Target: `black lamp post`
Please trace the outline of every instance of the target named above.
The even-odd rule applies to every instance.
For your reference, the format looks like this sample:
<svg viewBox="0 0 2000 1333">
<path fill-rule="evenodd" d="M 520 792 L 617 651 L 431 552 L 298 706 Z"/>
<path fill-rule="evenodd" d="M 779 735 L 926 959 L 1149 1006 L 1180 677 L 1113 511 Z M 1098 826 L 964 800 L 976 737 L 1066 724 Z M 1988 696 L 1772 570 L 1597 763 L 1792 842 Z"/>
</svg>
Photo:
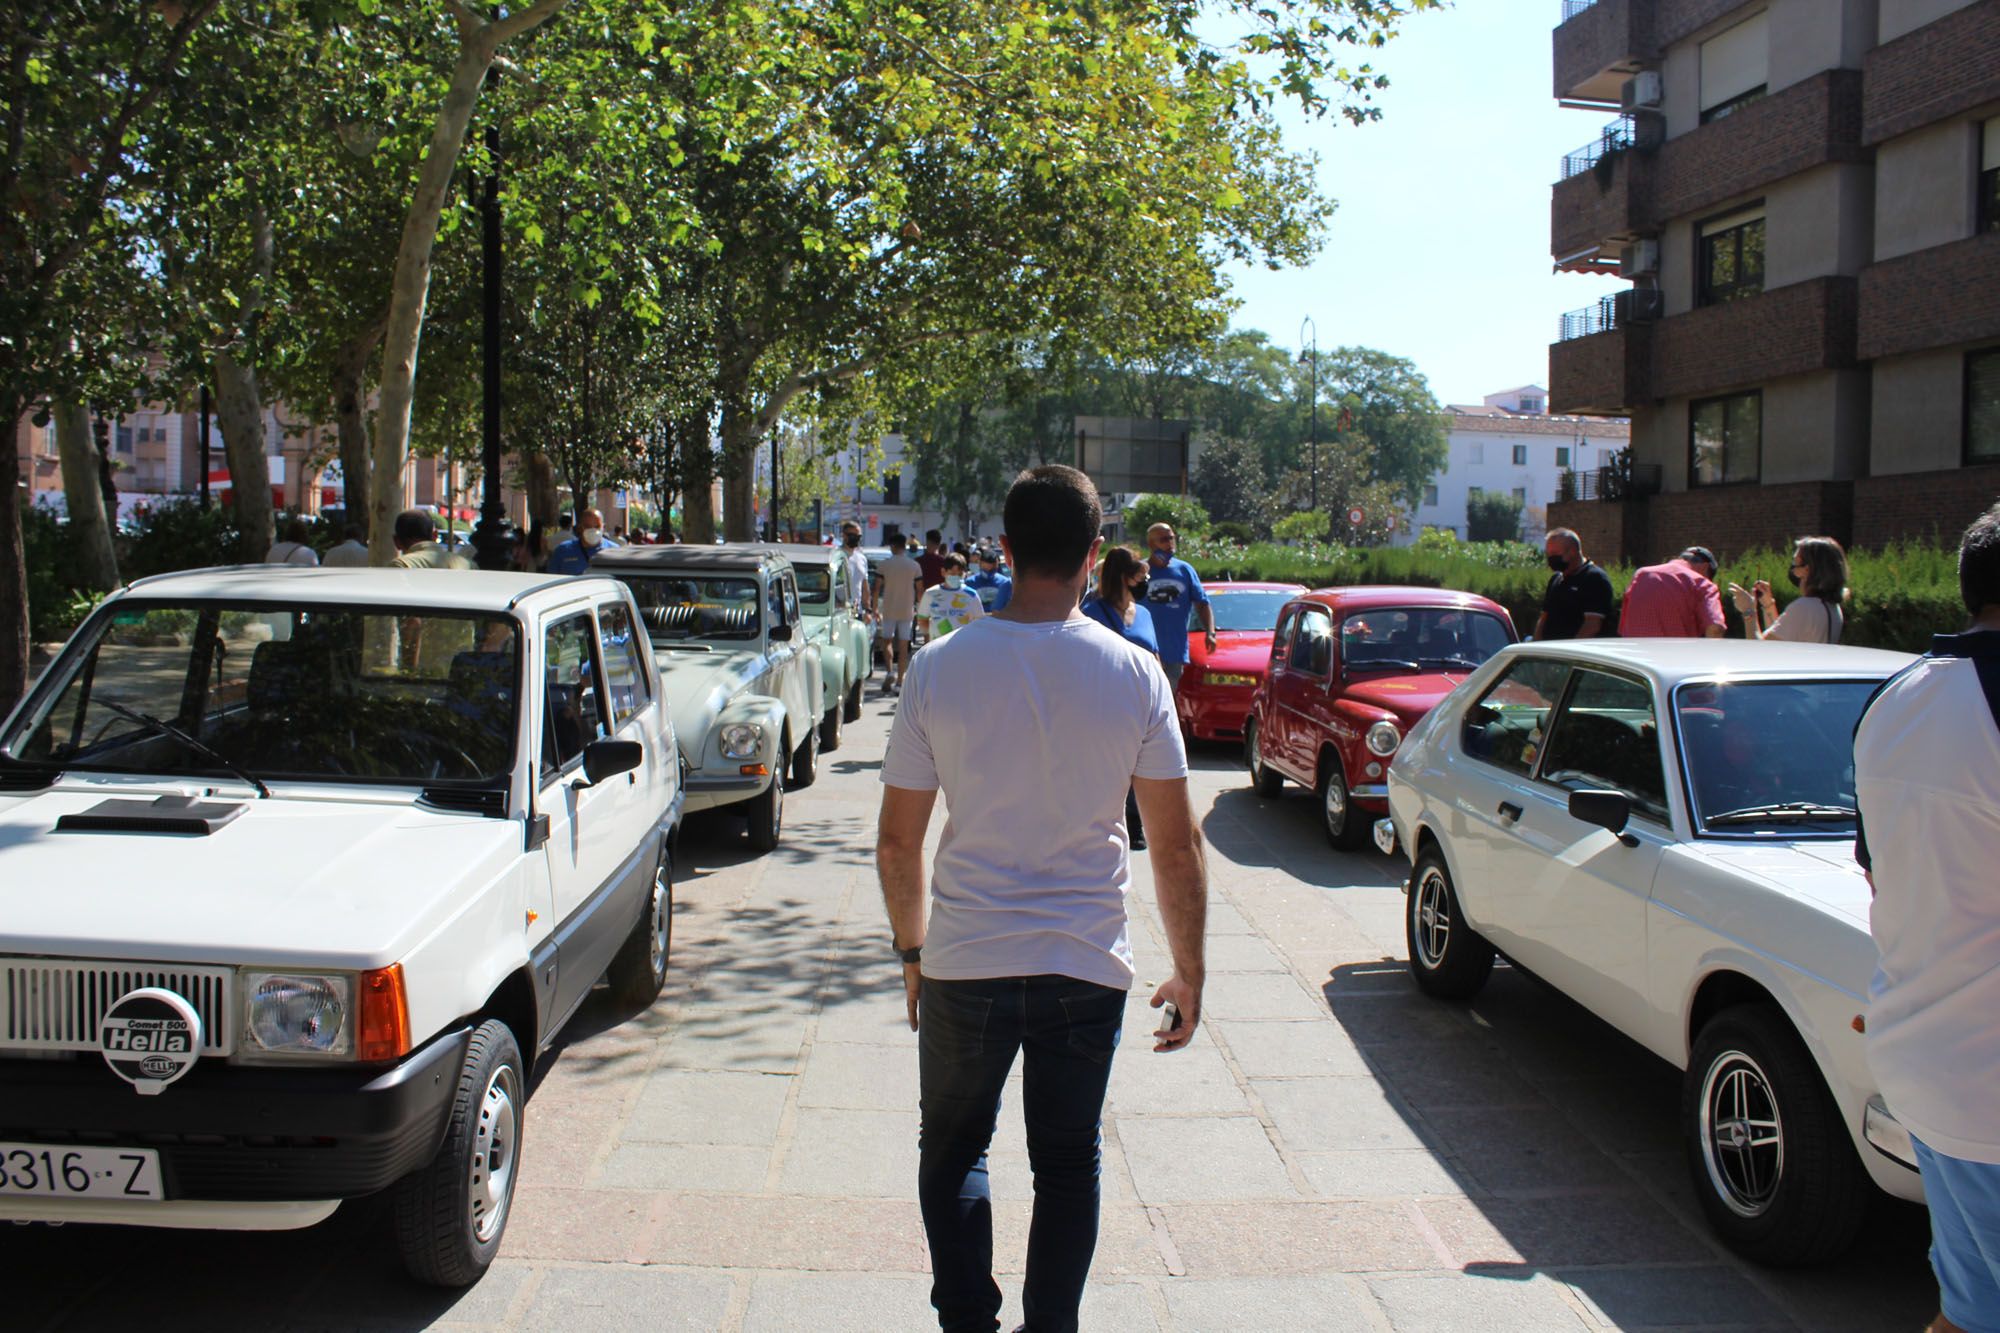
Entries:
<svg viewBox="0 0 2000 1333">
<path fill-rule="evenodd" d="M 1311 470 L 1310 507 L 1317 512 L 1318 506 L 1317 376 L 1316 324 L 1309 315 L 1302 322 L 1300 327 L 1302 350 L 1308 345 L 1307 328 L 1311 329 L 1309 348 L 1311 367 L 1311 425 L 1310 429 L 1311 449 Z"/>
<path fill-rule="evenodd" d="M 502 498 L 501 453 L 501 397 L 500 376 L 502 255 L 499 192 L 500 141 L 497 127 L 489 126 L 484 133 L 490 168 L 482 187 L 476 181 L 471 189 L 482 218 L 483 351 L 482 398 L 482 511 L 472 536 L 476 562 L 482 570 L 504 570 L 510 568 L 513 538 Z"/>
</svg>

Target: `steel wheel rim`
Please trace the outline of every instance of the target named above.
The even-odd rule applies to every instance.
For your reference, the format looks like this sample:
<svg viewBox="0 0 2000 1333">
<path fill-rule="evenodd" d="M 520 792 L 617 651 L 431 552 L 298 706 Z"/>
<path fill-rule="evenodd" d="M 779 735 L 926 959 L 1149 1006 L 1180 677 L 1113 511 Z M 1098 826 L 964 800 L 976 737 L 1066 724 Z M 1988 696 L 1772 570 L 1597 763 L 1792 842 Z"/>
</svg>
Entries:
<svg viewBox="0 0 2000 1333">
<path fill-rule="evenodd" d="M 1324 785 L 1324 815 L 1329 831 L 1336 835 L 1344 833 L 1348 815 L 1348 802 L 1346 789 L 1338 772 L 1330 773 Z"/>
<path fill-rule="evenodd" d="M 784 789 L 783 766 L 774 764 L 772 771 L 773 809 L 773 830 L 774 838 L 781 832 L 784 806 Z"/>
<path fill-rule="evenodd" d="M 1710 1064 L 1703 1081 L 1699 1127 L 1704 1161 L 1712 1188 L 1730 1210 L 1743 1218 L 1756 1218 L 1768 1211 L 1774 1202 L 1784 1171 L 1784 1132 L 1775 1092 L 1768 1076 L 1753 1058 L 1738 1049 L 1720 1053 Z"/>
<path fill-rule="evenodd" d="M 668 932 L 670 921 L 670 893 L 667 868 L 663 865 L 657 869 L 652 895 L 652 931 L 649 943 L 649 961 L 653 975 L 657 977 L 664 973 L 668 949 Z"/>
<path fill-rule="evenodd" d="M 1413 899 L 1412 912 L 1415 928 L 1412 934 L 1419 962 L 1428 970 L 1434 970 L 1442 965 L 1451 932 L 1449 897 L 1442 872 L 1433 867 L 1428 869 L 1420 881 Z"/>
<path fill-rule="evenodd" d="M 1254 782 L 1261 779 L 1263 770 L 1261 759 L 1260 732 L 1253 722 L 1248 731 L 1247 742 L 1248 764 L 1251 777 Z"/>
<path fill-rule="evenodd" d="M 510 1205 L 519 1145 L 516 1076 L 512 1065 L 504 1065 L 493 1072 L 480 1098 L 468 1189 L 472 1229 L 475 1239 L 482 1244 L 491 1242 L 503 1228 Z"/>
</svg>

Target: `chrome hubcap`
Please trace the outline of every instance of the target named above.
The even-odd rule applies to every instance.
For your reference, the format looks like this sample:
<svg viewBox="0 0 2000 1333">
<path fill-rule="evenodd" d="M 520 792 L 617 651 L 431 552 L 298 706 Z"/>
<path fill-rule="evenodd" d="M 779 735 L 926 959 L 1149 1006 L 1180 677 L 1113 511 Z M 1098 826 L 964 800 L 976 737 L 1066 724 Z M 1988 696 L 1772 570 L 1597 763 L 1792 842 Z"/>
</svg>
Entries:
<svg viewBox="0 0 2000 1333">
<path fill-rule="evenodd" d="M 1263 767 L 1261 761 L 1261 749 L 1258 730 L 1253 724 L 1249 729 L 1247 739 L 1248 765 L 1253 781 L 1261 779 L 1263 774 Z"/>
<path fill-rule="evenodd" d="M 1442 964 L 1451 931 L 1448 891 L 1442 873 L 1434 868 L 1428 870 L 1418 884 L 1412 907 L 1415 928 L 1413 936 L 1420 963 L 1427 969 L 1434 969 Z"/>
<path fill-rule="evenodd" d="M 482 1244 L 490 1242 L 503 1228 L 510 1201 L 518 1150 L 517 1086 L 513 1067 L 504 1066 L 494 1072 L 480 1100 L 469 1184 L 469 1198 L 473 1235 Z"/>
<path fill-rule="evenodd" d="M 1784 1168 L 1784 1136 L 1777 1103 L 1770 1081 L 1759 1065 L 1744 1052 L 1732 1050 L 1719 1055 L 1711 1064 L 1704 1079 L 1701 1101 L 1701 1142 L 1710 1183 L 1727 1206 L 1738 1215 L 1750 1219 L 1762 1215 L 1774 1201 Z"/>
<path fill-rule="evenodd" d="M 652 934 L 649 950 L 649 960 L 653 975 L 664 973 L 668 949 L 668 937 L 671 915 L 670 889 L 667 868 L 663 865 L 657 870 L 652 895 Z"/>
<path fill-rule="evenodd" d="M 1325 816 L 1328 828 L 1337 834 L 1344 830 L 1348 812 L 1347 792 L 1338 773 L 1329 776 L 1324 786 L 1324 798 Z"/>
</svg>

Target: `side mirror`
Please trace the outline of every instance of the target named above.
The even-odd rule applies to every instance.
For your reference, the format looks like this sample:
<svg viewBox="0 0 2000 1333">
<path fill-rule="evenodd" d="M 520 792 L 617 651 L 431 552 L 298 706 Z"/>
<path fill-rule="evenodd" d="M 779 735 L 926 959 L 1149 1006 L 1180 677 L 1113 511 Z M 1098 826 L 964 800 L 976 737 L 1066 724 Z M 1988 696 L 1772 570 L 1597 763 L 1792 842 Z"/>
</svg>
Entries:
<svg viewBox="0 0 2000 1333">
<path fill-rule="evenodd" d="M 595 786 L 615 776 L 635 769 L 642 763 L 644 754 L 642 745 L 636 741 L 609 739 L 600 739 L 588 743 L 583 752 L 583 786 Z"/>
<path fill-rule="evenodd" d="M 1583 822 L 1599 826 L 1622 836 L 1629 821 L 1631 804 L 1628 796 L 1621 792 L 1605 790 L 1582 790 L 1570 792 L 1568 809 L 1571 816 Z"/>
<path fill-rule="evenodd" d="M 780 624 L 772 627 L 769 633 L 770 640 L 777 642 L 790 641 L 793 637 L 793 631 L 792 626 L 785 624 Z"/>
</svg>

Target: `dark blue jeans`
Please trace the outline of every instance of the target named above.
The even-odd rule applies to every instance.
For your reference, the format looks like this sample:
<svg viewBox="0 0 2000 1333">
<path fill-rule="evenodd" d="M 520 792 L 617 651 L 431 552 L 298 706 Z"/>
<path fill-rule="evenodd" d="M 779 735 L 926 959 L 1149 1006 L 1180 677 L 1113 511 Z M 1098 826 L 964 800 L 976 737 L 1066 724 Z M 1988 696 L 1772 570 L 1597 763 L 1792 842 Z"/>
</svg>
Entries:
<svg viewBox="0 0 2000 1333">
<path fill-rule="evenodd" d="M 1003 1086 L 1018 1050 L 1024 1054 L 1023 1109 L 1035 1194 L 1022 1307 L 1030 1333 L 1073 1333 L 1097 1237 L 1100 1195 L 1100 1121 L 1113 1055 L 1118 1043 L 1127 993 L 1063 975 L 971 981 L 923 981 L 919 1030 L 921 1109 L 919 1196 L 933 1266 L 932 1302 L 946 1331 L 997 1329 L 1002 1297 L 992 1275 L 992 1218 L 986 1155 L 995 1128 Z"/>
</svg>

